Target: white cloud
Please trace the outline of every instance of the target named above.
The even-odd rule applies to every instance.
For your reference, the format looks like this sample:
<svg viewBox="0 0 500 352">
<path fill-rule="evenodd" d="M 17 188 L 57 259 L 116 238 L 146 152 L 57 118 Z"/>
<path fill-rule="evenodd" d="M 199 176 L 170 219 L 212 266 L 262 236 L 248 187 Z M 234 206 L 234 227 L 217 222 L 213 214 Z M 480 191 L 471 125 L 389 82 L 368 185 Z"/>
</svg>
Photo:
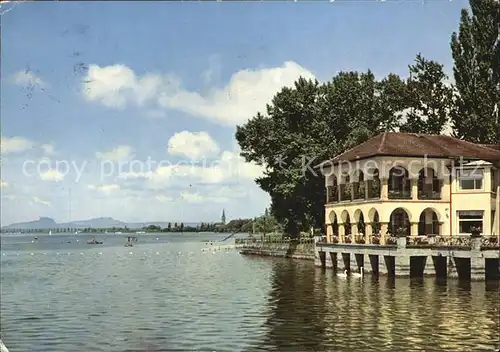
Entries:
<svg viewBox="0 0 500 352">
<path fill-rule="evenodd" d="M 126 171 L 128 172 L 123 172 L 119 173 L 118 178 L 121 179 L 131 180 L 136 179 L 150 179 L 156 174 L 152 171 L 140 172 L 129 171 L 131 172 Z"/>
<path fill-rule="evenodd" d="M 224 125 L 235 125 L 243 123 L 254 116 L 259 111 L 264 112 L 266 107 L 276 93 L 285 86 L 291 86 L 301 76 L 308 79 L 315 78 L 313 73 L 294 62 L 289 61 L 279 67 L 256 70 L 243 70 L 233 74 L 228 84 L 222 89 L 211 89 L 207 94 L 202 95 L 197 92 L 179 89 L 172 94 L 162 93 L 158 101 L 161 106 L 165 108 L 179 110 L 193 115 L 207 118 Z"/>
<path fill-rule="evenodd" d="M 185 156 L 189 158 L 196 159 L 203 157 L 207 157 L 218 154 L 220 150 L 217 144 L 210 136 L 207 132 L 195 132 L 183 131 L 175 134 L 168 140 L 168 152 L 172 155 Z"/>
<path fill-rule="evenodd" d="M 173 201 L 173 198 L 171 197 L 166 196 L 162 195 L 157 195 L 159 196 L 154 197 L 161 202 L 169 202 Z"/>
<path fill-rule="evenodd" d="M 40 173 L 40 178 L 45 181 L 62 181 L 66 175 L 57 170 L 53 169 L 49 169 L 49 170 Z"/>
<path fill-rule="evenodd" d="M 9 184 L 7 182 L 0 180 L 0 188 L 5 188 L 9 187 Z"/>
<path fill-rule="evenodd" d="M 234 175 L 244 178 L 253 180 L 263 175 L 264 168 L 254 163 L 250 163 L 246 162 L 244 158 L 240 156 L 238 152 L 226 151 L 222 153 L 221 158 L 222 163 L 229 165 L 230 170 L 234 170 L 238 172 Z"/>
<path fill-rule="evenodd" d="M 46 155 L 51 155 L 55 153 L 55 148 L 53 144 L 45 144 L 41 145 L 41 147 Z"/>
<path fill-rule="evenodd" d="M 32 72 L 33 71 L 26 70 L 22 70 L 13 75 L 13 79 L 15 84 L 21 86 L 37 86 L 40 88 L 44 87 L 46 85 L 40 77 Z"/>
<path fill-rule="evenodd" d="M 1 137 L 0 142 L 0 150 L 2 155 L 5 154 L 16 153 L 23 152 L 32 148 L 33 148 L 36 143 L 22 137 Z"/>
<path fill-rule="evenodd" d="M 107 107 L 118 108 L 124 108 L 130 102 L 140 105 L 153 97 L 157 94 L 159 88 L 163 83 L 163 79 L 160 75 L 148 74 L 142 77 L 138 77 L 131 69 L 123 65 L 118 64 L 110 66 L 101 67 L 97 65 L 90 65 L 86 76 L 83 83 L 83 89 L 84 97 L 89 101 L 98 101 Z"/>
<path fill-rule="evenodd" d="M 242 70 L 233 74 L 228 84 L 222 88 L 210 88 L 203 95 L 196 91 L 190 91 L 182 87 L 181 82 L 174 74 L 164 75 L 147 74 L 143 76 L 137 76 L 133 70 L 123 65 L 115 65 L 103 67 L 91 64 L 83 84 L 83 95 L 89 101 L 95 101 L 109 107 L 122 108 L 130 104 L 139 106 L 148 101 L 156 101 L 158 105 L 166 109 L 171 109 L 206 118 L 220 124 L 233 126 L 245 122 L 259 111 L 265 111 L 266 106 L 275 94 L 285 86 L 291 86 L 301 76 L 308 79 L 316 78 L 313 73 L 293 61 L 288 61 L 281 66 L 272 68 L 250 69 Z"/>
<path fill-rule="evenodd" d="M 205 201 L 204 197 L 197 193 L 183 192 L 182 192 L 180 196 L 182 200 L 192 203 L 200 203 Z"/>
<path fill-rule="evenodd" d="M 202 194 L 198 192 L 189 192 L 185 191 L 180 193 L 180 199 L 189 203 L 223 203 L 230 202 L 231 199 L 238 198 L 238 195 L 231 194 L 226 191 L 230 188 L 224 187 L 221 188 L 215 189 Z"/>
<path fill-rule="evenodd" d="M 248 189 L 241 186 L 233 187 L 224 186 L 219 188 L 218 188 L 211 193 L 213 197 L 224 198 L 243 198 L 248 196 L 249 194 Z"/>
<path fill-rule="evenodd" d="M 45 205 L 50 207 L 51 205 L 52 204 L 48 201 L 46 201 L 38 197 L 35 196 L 31 198 L 32 202 L 35 203 Z"/>
<path fill-rule="evenodd" d="M 91 184 L 86 187 L 89 189 L 98 191 L 107 195 L 113 192 L 119 191 L 120 189 L 120 185 L 116 184 L 102 185 L 93 185 Z"/>
<path fill-rule="evenodd" d="M 122 145 L 106 152 L 97 152 L 96 155 L 97 158 L 102 160 L 119 162 L 117 161 L 123 161 L 131 158 L 133 155 L 134 150 L 130 146 Z"/>
<path fill-rule="evenodd" d="M 126 180 L 143 179 L 147 181 L 147 187 L 151 189 L 161 189 L 172 186 L 181 185 L 185 186 L 198 183 L 207 184 L 220 184 L 226 182 L 238 182 L 246 180 L 253 180 L 263 174 L 263 168 L 252 163 L 248 163 L 240 156 L 235 152 L 225 151 L 220 154 L 218 159 L 211 161 L 204 160 L 200 162 L 196 162 L 173 165 L 159 166 L 153 170 L 145 172 L 124 172 L 119 174 L 117 178 Z"/>
</svg>

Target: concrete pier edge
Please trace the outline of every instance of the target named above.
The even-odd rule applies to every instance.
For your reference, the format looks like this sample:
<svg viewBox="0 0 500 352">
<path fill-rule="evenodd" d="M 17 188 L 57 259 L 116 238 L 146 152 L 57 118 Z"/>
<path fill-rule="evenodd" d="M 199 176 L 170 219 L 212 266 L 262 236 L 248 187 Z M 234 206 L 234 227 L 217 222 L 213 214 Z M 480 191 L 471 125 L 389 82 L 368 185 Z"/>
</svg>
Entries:
<svg viewBox="0 0 500 352">
<path fill-rule="evenodd" d="M 410 277 L 439 277 L 453 279 L 462 279 L 474 281 L 500 280 L 500 250 L 496 248 L 481 248 L 481 238 L 472 238 L 468 247 L 458 248 L 454 246 L 418 246 L 408 245 L 406 237 L 401 237 L 392 245 L 356 244 L 329 244 L 309 241 L 298 243 L 286 242 L 265 242 L 257 241 L 242 242 L 238 247 L 241 254 L 247 255 L 281 257 L 314 261 L 316 267 L 332 268 L 335 272 L 342 272 L 346 270 L 350 272 L 359 272 L 362 268 L 364 273 L 370 273 L 383 276 Z"/>
<path fill-rule="evenodd" d="M 364 272 L 400 277 L 440 277 L 464 279 L 473 281 L 500 280 L 500 252 L 498 248 L 481 248 L 481 238 L 471 238 L 470 248 L 420 247 L 407 246 L 406 237 L 397 238 L 397 244 L 390 246 L 343 244 L 334 244 L 316 243 L 315 250 L 315 265 L 327 268 L 332 268 L 337 272 L 345 270 L 358 272 L 362 267 Z"/>
</svg>

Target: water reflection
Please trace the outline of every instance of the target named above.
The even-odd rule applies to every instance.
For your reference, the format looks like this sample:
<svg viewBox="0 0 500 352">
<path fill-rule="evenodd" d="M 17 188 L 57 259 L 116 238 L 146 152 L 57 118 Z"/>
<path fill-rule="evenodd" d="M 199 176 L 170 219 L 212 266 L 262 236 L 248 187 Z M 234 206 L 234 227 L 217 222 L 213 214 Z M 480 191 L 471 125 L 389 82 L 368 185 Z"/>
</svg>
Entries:
<svg viewBox="0 0 500 352">
<path fill-rule="evenodd" d="M 367 275 L 364 279 L 351 278 L 343 279 L 335 276 L 331 271 L 308 267 L 305 263 L 277 262 L 273 267 L 272 286 L 268 307 L 270 316 L 266 322 L 269 330 L 259 347 L 263 350 L 342 351 L 373 350 L 377 351 L 426 350 L 494 350 L 499 347 L 499 285 L 494 283 L 474 282 L 465 284 L 454 280 L 446 281 L 431 279 L 397 279 L 382 277 L 378 279 Z"/>
<path fill-rule="evenodd" d="M 265 324 L 268 329 L 266 336 L 258 347 L 264 350 L 322 350 L 327 324 L 325 323 L 326 289 L 324 275 L 313 269 L 309 263 L 285 261 L 278 261 L 273 265 L 272 288 L 269 294 L 268 309 L 269 316 Z"/>
<path fill-rule="evenodd" d="M 57 352 L 80 351 L 112 352 L 135 351 L 310 351 L 364 351 L 447 350 L 454 351 L 493 350 L 498 343 L 499 283 L 444 281 L 429 279 L 350 278 L 340 279 L 329 269 L 314 268 L 313 263 L 272 258 L 246 257 L 234 252 L 202 253 L 199 237 L 160 235 L 158 242 L 155 234 L 132 248 L 124 248 L 123 238 L 105 237 L 106 246 L 100 248 L 53 239 L 42 239 L 31 257 L 32 248 L 22 249 L 23 239 L 3 239 L 1 262 L 1 302 L 0 327 L 4 341 L 13 352 Z"/>
</svg>

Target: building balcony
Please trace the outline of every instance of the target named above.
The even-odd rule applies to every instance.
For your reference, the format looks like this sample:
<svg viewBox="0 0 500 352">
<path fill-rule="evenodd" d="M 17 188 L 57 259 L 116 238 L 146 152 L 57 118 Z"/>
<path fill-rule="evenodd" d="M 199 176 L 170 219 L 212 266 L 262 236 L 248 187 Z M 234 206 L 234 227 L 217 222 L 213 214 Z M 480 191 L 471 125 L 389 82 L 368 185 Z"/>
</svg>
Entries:
<svg viewBox="0 0 500 352">
<path fill-rule="evenodd" d="M 340 197 L 340 201 L 350 201 L 352 200 L 351 195 L 351 193 L 347 191 L 345 191 L 341 193 Z"/>
<path fill-rule="evenodd" d="M 429 190 L 423 191 L 424 190 L 419 190 L 418 195 L 418 199 L 421 200 L 440 200 L 442 199 L 440 191 Z"/>
<path fill-rule="evenodd" d="M 389 190 L 388 193 L 388 198 L 391 199 L 395 199 L 410 200 L 412 199 L 412 195 L 410 190 Z"/>
<path fill-rule="evenodd" d="M 380 199 L 380 188 L 365 188 L 364 186 L 358 187 L 348 187 L 326 186 L 326 204 L 332 204 L 342 202 L 356 202 L 371 201 Z"/>
<path fill-rule="evenodd" d="M 380 199 L 381 193 L 380 188 L 368 188 L 366 198 L 370 200 L 376 199 Z"/>
<path fill-rule="evenodd" d="M 331 242 L 320 242 L 316 244 L 319 246 L 356 246 L 365 245 L 370 247 L 377 246 L 402 246 L 402 242 L 405 248 L 442 248 L 470 250 L 472 245 L 471 239 L 471 235 L 445 236 L 436 235 L 410 236 L 397 237 L 390 234 L 384 235 L 376 234 L 369 236 L 362 234 L 339 236 L 335 235 L 331 237 Z M 481 250 L 496 249 L 500 249 L 500 244 L 498 236 L 481 236 L 479 244 Z"/>
</svg>

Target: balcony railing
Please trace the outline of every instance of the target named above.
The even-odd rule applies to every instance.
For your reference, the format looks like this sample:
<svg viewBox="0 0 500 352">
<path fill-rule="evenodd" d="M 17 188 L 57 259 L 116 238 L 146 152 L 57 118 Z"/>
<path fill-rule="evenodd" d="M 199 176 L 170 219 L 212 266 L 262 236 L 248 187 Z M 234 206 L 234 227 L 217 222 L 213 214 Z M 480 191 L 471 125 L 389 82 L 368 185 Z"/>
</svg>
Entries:
<svg viewBox="0 0 500 352">
<path fill-rule="evenodd" d="M 452 236 L 444 236 L 435 235 L 431 236 L 406 236 L 406 247 L 411 248 L 440 248 L 444 247 L 453 248 L 459 250 L 470 250 L 472 245 L 471 238 L 469 235 Z M 369 245 L 366 242 L 366 236 L 362 234 L 354 235 L 346 235 L 343 239 L 337 236 L 333 236 L 331 242 L 327 243 L 327 245 L 356 245 L 365 244 L 369 246 L 375 246 L 379 245 L 388 246 L 396 246 L 399 238 L 388 234 L 386 236 L 382 236 L 379 234 L 375 234 L 371 236 Z M 500 244 L 497 237 L 493 236 L 483 236 L 481 239 L 481 250 L 500 249 Z"/>
<path fill-rule="evenodd" d="M 365 199 L 365 194 L 364 190 L 356 190 L 354 193 L 354 200 L 361 200 Z"/>
<path fill-rule="evenodd" d="M 433 235 L 429 236 L 407 236 L 407 247 L 453 247 L 464 248 L 466 249 L 471 247 L 471 238 L 469 235 L 451 236 L 446 236 Z M 481 248 L 487 249 L 490 248 L 499 248 L 498 238 L 495 236 L 483 236 L 481 239 Z"/>
<path fill-rule="evenodd" d="M 379 199 L 380 197 L 380 189 L 368 189 L 367 192 L 368 193 L 367 196 L 368 199 Z"/>
<path fill-rule="evenodd" d="M 407 238 L 407 247 L 419 247 L 423 246 L 436 247 L 456 247 L 469 248 L 471 245 L 471 241 L 470 236 L 465 236 L 409 236 Z"/>
<path fill-rule="evenodd" d="M 335 186 L 328 186 L 326 191 L 327 197 L 327 203 L 333 203 L 338 202 L 338 194 Z"/>
<path fill-rule="evenodd" d="M 342 193 L 341 191 L 340 201 L 351 201 L 351 193 L 349 191 L 345 190 Z"/>
<path fill-rule="evenodd" d="M 297 244 L 307 244 L 311 245 L 314 244 L 314 238 L 305 238 L 295 239 L 285 238 L 281 238 L 274 236 L 276 237 L 267 237 L 263 239 L 261 238 L 243 238 L 235 239 L 235 246 L 254 247 L 260 247 L 266 244 L 278 244 L 282 245 Z M 322 239 L 319 243 L 325 243 Z"/>
<path fill-rule="evenodd" d="M 389 190 L 388 193 L 388 198 L 391 199 L 412 199 L 412 195 L 410 190 Z"/>
<path fill-rule="evenodd" d="M 429 190 L 425 191 L 421 190 L 418 193 L 418 199 L 425 200 L 429 199 L 430 200 L 440 200 L 441 198 L 441 192 L 439 191 L 435 191 Z"/>
<path fill-rule="evenodd" d="M 484 236 L 481 240 L 481 248 L 498 248 L 500 245 L 500 244 L 498 241 L 498 237 L 494 236 Z"/>
</svg>

